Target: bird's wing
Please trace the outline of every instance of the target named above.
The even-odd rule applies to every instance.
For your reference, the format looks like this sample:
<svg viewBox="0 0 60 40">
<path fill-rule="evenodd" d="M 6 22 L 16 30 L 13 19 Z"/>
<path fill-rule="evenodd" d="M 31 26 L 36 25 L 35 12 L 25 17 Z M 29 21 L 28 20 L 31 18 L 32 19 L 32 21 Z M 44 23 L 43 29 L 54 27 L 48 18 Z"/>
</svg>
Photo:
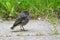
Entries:
<svg viewBox="0 0 60 40">
<path fill-rule="evenodd" d="M 18 26 L 16 25 L 21 24 L 21 22 L 27 18 L 27 15 L 23 14 L 25 13 L 20 13 L 17 18 L 13 26 Z"/>
<path fill-rule="evenodd" d="M 25 17 L 19 17 L 21 18 L 17 18 L 13 26 L 18 26 L 16 25 L 23 23 L 21 22 L 27 18 Z"/>
</svg>

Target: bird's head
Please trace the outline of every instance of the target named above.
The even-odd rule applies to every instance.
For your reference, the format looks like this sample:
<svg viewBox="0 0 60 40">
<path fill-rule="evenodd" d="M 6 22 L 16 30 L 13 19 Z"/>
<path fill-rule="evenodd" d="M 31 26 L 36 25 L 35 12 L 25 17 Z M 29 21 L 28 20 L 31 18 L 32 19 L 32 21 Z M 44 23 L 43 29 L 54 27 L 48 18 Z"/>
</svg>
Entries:
<svg viewBox="0 0 60 40">
<path fill-rule="evenodd" d="M 21 11 L 21 13 L 23 13 L 27 15 L 29 15 L 29 11 L 25 10 Z"/>
</svg>

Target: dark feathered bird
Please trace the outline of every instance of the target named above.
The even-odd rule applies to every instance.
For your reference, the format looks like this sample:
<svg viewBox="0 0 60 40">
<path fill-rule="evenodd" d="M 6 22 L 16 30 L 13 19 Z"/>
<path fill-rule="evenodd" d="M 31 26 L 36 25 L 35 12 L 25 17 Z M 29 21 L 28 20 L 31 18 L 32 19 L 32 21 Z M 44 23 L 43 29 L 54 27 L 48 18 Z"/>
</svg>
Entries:
<svg viewBox="0 0 60 40">
<path fill-rule="evenodd" d="M 27 24 L 29 20 L 29 12 L 26 10 L 25 10 L 21 11 L 21 12 L 16 19 L 16 20 L 12 27 L 10 28 L 13 29 L 18 25 L 20 25 L 20 28 L 21 26 L 23 31 L 24 29 L 24 27 L 23 26 Z"/>
</svg>

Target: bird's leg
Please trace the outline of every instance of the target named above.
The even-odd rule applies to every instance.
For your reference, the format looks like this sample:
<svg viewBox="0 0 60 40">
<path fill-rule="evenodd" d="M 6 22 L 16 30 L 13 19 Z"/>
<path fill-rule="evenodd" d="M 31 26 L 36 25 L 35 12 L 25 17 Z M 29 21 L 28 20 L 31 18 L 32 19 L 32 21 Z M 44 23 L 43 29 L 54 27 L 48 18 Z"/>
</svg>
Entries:
<svg viewBox="0 0 60 40">
<path fill-rule="evenodd" d="M 22 29 L 25 30 L 23 26 L 22 25 Z"/>
<path fill-rule="evenodd" d="M 22 25 L 20 26 L 21 30 L 25 31 L 23 30 L 25 30 L 23 26 Z"/>
</svg>

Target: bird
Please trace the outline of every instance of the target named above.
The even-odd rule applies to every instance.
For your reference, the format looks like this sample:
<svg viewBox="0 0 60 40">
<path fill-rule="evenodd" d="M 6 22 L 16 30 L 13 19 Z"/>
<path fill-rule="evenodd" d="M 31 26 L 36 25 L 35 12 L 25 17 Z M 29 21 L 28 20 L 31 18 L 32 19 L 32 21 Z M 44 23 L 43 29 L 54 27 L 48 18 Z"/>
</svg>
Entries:
<svg viewBox="0 0 60 40">
<path fill-rule="evenodd" d="M 12 31 L 16 26 L 20 25 L 20 28 L 23 28 L 20 30 L 25 30 L 23 26 L 27 24 L 29 21 L 29 12 L 26 10 L 22 10 L 21 12 L 16 19 L 12 27 L 11 26 Z"/>
</svg>

